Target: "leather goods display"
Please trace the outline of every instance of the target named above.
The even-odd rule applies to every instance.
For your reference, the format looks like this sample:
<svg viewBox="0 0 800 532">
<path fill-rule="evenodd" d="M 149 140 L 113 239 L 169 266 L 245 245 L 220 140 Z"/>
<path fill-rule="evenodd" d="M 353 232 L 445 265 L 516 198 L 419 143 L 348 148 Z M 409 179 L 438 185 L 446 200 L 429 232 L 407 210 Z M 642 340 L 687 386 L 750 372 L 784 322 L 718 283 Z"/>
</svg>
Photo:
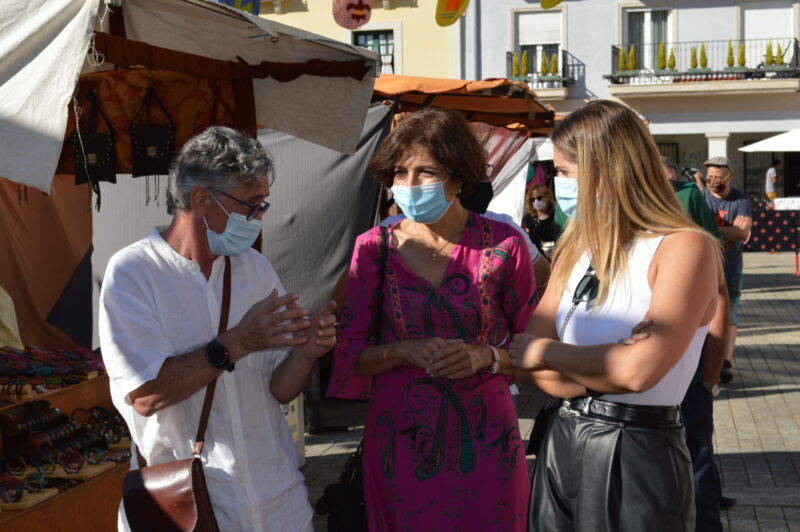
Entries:
<svg viewBox="0 0 800 532">
<path fill-rule="evenodd" d="M 219 530 L 207 488 L 200 457 L 216 384 L 216 379 L 207 386 L 192 458 L 151 466 L 147 466 L 141 455 L 137 456 L 140 468 L 127 473 L 123 485 L 123 502 L 129 526 L 133 532 L 176 532 L 180 531 L 215 532 Z M 226 331 L 230 304 L 231 283 L 230 258 L 225 256 L 224 286 L 218 334 Z"/>
<path fill-rule="evenodd" d="M 89 105 L 88 133 L 81 133 L 79 123 L 72 134 L 72 141 L 75 164 L 75 184 L 80 185 L 88 182 L 95 193 L 99 195 L 99 181 L 116 183 L 116 166 L 115 135 L 111 122 L 103 111 L 94 91 L 89 91 L 86 95 Z M 108 130 L 104 132 L 98 132 L 98 115 L 102 118 Z"/>
<path fill-rule="evenodd" d="M 141 106 L 131 122 L 132 164 L 132 177 L 167 175 L 175 147 L 175 123 L 151 86 L 147 89 Z M 168 123 L 145 123 L 148 119 L 151 103 L 155 103 L 166 119 Z"/>
</svg>

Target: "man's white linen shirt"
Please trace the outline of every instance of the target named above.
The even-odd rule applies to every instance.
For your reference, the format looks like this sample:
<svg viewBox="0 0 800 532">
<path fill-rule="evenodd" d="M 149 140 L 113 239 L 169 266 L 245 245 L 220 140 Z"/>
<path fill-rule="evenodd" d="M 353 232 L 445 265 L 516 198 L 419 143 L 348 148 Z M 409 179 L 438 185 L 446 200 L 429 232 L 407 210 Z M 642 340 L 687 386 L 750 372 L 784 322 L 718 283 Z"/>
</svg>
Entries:
<svg viewBox="0 0 800 532">
<path fill-rule="evenodd" d="M 178 254 L 161 236 L 157 227 L 150 236 L 121 250 L 111 258 L 103 282 L 100 299 L 99 332 L 103 358 L 109 375 L 112 400 L 128 425 L 148 466 L 191 457 L 206 388 L 179 403 L 165 408 L 146 418 L 133 409 L 128 394 L 156 377 L 167 357 L 192 352 L 217 336 L 223 286 L 224 257 L 218 257 L 207 280 L 196 263 Z M 287 423 L 270 389 L 271 372 L 288 356 L 288 348 L 253 352 L 237 362 L 234 372 L 223 371 L 219 378 L 210 415 L 202 457 L 209 493 L 221 531 L 311 532 L 313 515 Z M 280 295 L 286 293 L 274 269 L 265 257 L 252 249 L 240 256 L 231 257 L 232 282 L 229 327 L 236 325 L 252 305 L 277 289 Z M 121 507 L 120 524 L 127 528 Z"/>
</svg>

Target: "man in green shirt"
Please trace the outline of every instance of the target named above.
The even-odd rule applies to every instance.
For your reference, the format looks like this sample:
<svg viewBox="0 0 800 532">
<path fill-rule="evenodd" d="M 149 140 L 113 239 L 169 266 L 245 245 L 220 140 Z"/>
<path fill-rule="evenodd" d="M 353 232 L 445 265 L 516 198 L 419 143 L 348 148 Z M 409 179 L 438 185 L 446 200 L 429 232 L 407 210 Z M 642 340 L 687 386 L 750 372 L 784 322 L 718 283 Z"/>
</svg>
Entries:
<svg viewBox="0 0 800 532">
<path fill-rule="evenodd" d="M 730 319 L 727 290 L 723 278 L 719 291 L 716 313 L 711 322 L 698 368 L 681 405 L 681 411 L 685 427 L 687 442 L 693 465 L 696 508 L 696 530 L 721 531 L 720 509 L 722 498 L 721 482 L 713 457 L 713 400 L 719 392 L 718 381 L 725 355 Z M 661 157 L 665 172 L 686 214 L 698 225 L 713 235 L 723 246 L 724 240 L 716 222 L 701 193 L 695 184 L 677 181 L 677 169 L 674 161 L 666 157 Z"/>
</svg>

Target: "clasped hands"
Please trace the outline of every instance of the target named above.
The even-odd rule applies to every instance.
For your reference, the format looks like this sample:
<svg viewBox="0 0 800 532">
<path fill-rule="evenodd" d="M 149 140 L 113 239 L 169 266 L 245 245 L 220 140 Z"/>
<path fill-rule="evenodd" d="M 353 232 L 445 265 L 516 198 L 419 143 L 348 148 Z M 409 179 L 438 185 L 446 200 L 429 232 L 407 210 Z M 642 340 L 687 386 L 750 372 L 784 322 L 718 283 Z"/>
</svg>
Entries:
<svg viewBox="0 0 800 532">
<path fill-rule="evenodd" d="M 398 342 L 395 347 L 398 351 L 401 358 L 406 362 L 424 369 L 432 377 L 438 377 L 452 379 L 460 379 L 474 375 L 478 371 L 491 366 L 493 359 L 492 353 L 488 346 L 468 344 L 459 339 L 444 339 L 435 337 L 417 340 L 409 340 Z"/>
<path fill-rule="evenodd" d="M 279 297 L 277 290 L 273 290 L 270 295 L 253 305 L 234 328 L 229 331 L 234 343 L 245 353 L 280 347 L 293 347 L 296 353 L 308 359 L 317 359 L 330 350 L 336 343 L 335 329 L 336 321 L 334 313 L 337 304 L 333 301 L 309 317 L 307 310 L 297 304 L 298 295 L 289 293 Z"/>
<path fill-rule="evenodd" d="M 553 340 L 539 339 L 535 335 L 528 333 L 517 333 L 513 338 L 508 350 L 511 364 L 514 368 L 531 371 L 548 368 L 543 362 L 545 348 Z M 633 327 L 629 337 L 619 339 L 617 343 L 624 345 L 632 345 L 649 337 L 650 333 L 645 330 L 654 324 L 652 320 L 645 319 Z"/>
</svg>

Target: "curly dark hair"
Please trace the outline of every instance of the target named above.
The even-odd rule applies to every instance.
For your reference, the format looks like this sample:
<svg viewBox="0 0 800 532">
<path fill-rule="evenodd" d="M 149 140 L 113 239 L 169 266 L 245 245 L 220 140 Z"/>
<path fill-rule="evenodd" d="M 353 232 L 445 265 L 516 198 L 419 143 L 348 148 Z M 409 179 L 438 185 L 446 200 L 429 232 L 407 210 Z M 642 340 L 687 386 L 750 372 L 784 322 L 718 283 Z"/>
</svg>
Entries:
<svg viewBox="0 0 800 532">
<path fill-rule="evenodd" d="M 394 130 L 383 140 L 370 161 L 370 168 L 376 180 L 388 188 L 393 185 L 395 166 L 405 153 L 416 146 L 425 148 L 435 160 L 450 172 L 452 180 L 461 185 L 460 198 L 466 198 L 472 195 L 478 183 L 486 179 L 486 151 L 472 130 L 466 119 L 456 111 L 451 109 L 429 107 L 417 111 L 404 118 Z"/>
</svg>

